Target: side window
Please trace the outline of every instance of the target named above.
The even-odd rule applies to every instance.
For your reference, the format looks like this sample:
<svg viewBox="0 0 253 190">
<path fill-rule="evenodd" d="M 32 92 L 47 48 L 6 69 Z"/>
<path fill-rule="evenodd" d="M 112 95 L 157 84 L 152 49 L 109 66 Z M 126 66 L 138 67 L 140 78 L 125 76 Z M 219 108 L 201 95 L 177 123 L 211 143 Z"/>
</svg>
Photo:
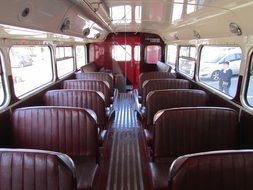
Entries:
<svg viewBox="0 0 253 190">
<path fill-rule="evenodd" d="M 177 47 L 174 45 L 169 45 L 167 46 L 166 59 L 166 63 L 170 65 L 174 70 L 175 68 L 176 59 L 177 51 Z"/>
<path fill-rule="evenodd" d="M 87 65 L 86 56 L 86 50 L 85 46 L 76 46 L 76 56 L 77 68 L 79 68 L 85 65 L 86 63 Z"/>
<path fill-rule="evenodd" d="M 253 54 L 251 54 L 251 61 L 249 71 L 248 80 L 248 84 L 246 90 L 246 102 L 247 102 L 249 106 L 253 108 Z"/>
<path fill-rule="evenodd" d="M 155 45 L 150 45 L 146 47 L 145 50 L 145 62 L 148 64 L 155 64 L 159 61 L 161 61 L 161 46 Z"/>
<path fill-rule="evenodd" d="M 209 86 L 231 97 L 235 97 L 238 82 L 238 78 L 241 62 L 241 51 L 240 47 L 216 46 L 204 46 L 201 51 L 200 62 L 199 76 L 199 80 Z"/>
<path fill-rule="evenodd" d="M 19 97 L 52 81 L 53 77 L 52 65 L 51 54 L 50 48 L 46 46 L 13 46 L 10 50 L 10 57 L 12 74 L 14 86 L 15 96 Z"/>
<path fill-rule="evenodd" d="M 193 78 L 194 74 L 196 58 L 196 48 L 192 46 L 181 46 L 179 50 L 179 72 L 182 73 L 187 76 L 191 78 Z"/>
<path fill-rule="evenodd" d="M 132 49 L 130 45 L 113 45 L 112 48 L 112 55 L 113 59 L 115 59 L 117 61 L 130 61 L 132 58 Z"/>
<path fill-rule="evenodd" d="M 134 47 L 134 60 L 136 61 L 140 61 L 140 45 L 138 45 Z"/>
<path fill-rule="evenodd" d="M 74 70 L 74 59 L 72 49 L 72 47 L 56 47 L 56 56 L 57 74 L 59 78 L 61 78 L 70 73 Z"/>
</svg>

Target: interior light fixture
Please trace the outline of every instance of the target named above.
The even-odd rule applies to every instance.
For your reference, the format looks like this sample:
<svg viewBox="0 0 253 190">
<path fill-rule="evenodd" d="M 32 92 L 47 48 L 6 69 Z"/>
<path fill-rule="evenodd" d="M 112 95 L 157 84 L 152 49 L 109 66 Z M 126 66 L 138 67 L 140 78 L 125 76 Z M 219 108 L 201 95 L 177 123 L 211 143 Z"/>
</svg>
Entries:
<svg viewBox="0 0 253 190">
<path fill-rule="evenodd" d="M 174 40 L 179 40 L 179 38 L 177 34 L 174 35 Z"/>
<path fill-rule="evenodd" d="M 83 34 L 86 38 L 90 33 L 90 28 L 88 27 L 86 28 L 84 28 L 83 30 Z"/>
<path fill-rule="evenodd" d="M 70 29 L 70 20 L 67 18 L 66 18 L 61 26 L 60 30 L 62 31 L 60 32 L 64 32 L 66 30 Z"/>
<path fill-rule="evenodd" d="M 231 33 L 237 35 L 238 36 L 242 35 L 242 31 L 239 25 L 233 22 L 232 21 L 229 25 L 230 31 Z"/>
<path fill-rule="evenodd" d="M 96 39 L 98 39 L 99 38 L 101 34 L 100 33 L 96 33 L 94 37 Z"/>
<path fill-rule="evenodd" d="M 193 34 L 196 39 L 200 39 L 201 37 L 199 33 L 195 30 L 193 30 Z"/>
</svg>

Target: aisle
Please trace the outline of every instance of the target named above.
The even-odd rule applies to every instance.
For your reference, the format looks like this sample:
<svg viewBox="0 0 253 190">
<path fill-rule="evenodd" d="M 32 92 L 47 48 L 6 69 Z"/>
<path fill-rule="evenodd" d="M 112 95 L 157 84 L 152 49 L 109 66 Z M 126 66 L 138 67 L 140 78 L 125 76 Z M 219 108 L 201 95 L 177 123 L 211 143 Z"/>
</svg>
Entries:
<svg viewBox="0 0 253 190">
<path fill-rule="evenodd" d="M 115 119 L 109 131 L 109 135 L 105 147 L 105 152 L 103 161 L 101 167 L 101 175 L 99 189 L 116 190 L 137 190 L 150 189 L 150 184 L 146 153 L 144 146 L 144 141 L 143 136 L 141 132 L 140 124 L 137 119 L 135 108 L 136 107 L 134 97 L 132 93 L 120 93 L 114 105 L 115 111 Z"/>
</svg>

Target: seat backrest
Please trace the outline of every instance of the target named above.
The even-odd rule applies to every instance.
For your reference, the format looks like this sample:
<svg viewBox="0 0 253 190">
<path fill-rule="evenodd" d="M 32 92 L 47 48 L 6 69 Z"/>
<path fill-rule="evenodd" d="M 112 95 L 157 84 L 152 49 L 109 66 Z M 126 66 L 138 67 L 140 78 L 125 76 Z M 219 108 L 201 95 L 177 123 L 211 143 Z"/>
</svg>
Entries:
<svg viewBox="0 0 253 190">
<path fill-rule="evenodd" d="M 88 156 L 97 158 L 98 148 L 98 136 L 96 122 L 96 116 L 93 110 L 69 107 L 64 107 L 44 106 L 42 107 L 29 107 L 17 109 L 12 113 L 12 142 L 14 143 L 14 147 L 23 148 L 28 148 L 48 150 L 60 152 L 64 153 L 72 157 L 77 156 Z"/>
<path fill-rule="evenodd" d="M 108 83 L 105 81 L 87 80 L 83 80 L 79 79 L 81 80 L 67 80 L 63 82 L 63 88 L 66 89 L 76 89 L 89 90 L 100 91 L 104 94 L 105 98 L 105 103 L 106 107 L 109 107 L 110 105 L 110 89 Z"/>
<path fill-rule="evenodd" d="M 208 102 L 208 96 L 205 92 L 201 90 L 189 89 L 167 89 L 165 90 L 161 90 L 151 91 L 147 96 L 146 101 L 146 113 L 147 125 L 152 125 L 153 123 L 153 118 L 157 111 L 164 109 L 182 107 L 191 107 L 202 106 L 206 106 Z"/>
<path fill-rule="evenodd" d="M 139 87 L 138 89 L 139 95 L 142 95 L 142 87 L 145 80 L 158 79 L 172 78 L 176 78 L 173 74 L 169 72 L 159 71 L 152 71 L 154 72 L 149 72 L 141 73 L 139 76 Z"/>
<path fill-rule="evenodd" d="M 30 189 L 37 190 L 41 190 L 45 189 L 50 190 L 76 190 L 76 181 L 75 170 L 73 162 L 67 155 L 60 153 L 48 151 L 31 150 L 21 149 L 0 149 L 0 185 L 1 189 L 8 190 L 19 190 L 23 189 L 26 190 Z"/>
<path fill-rule="evenodd" d="M 171 66 L 163 62 L 159 61 L 156 63 L 157 69 L 158 71 L 163 72 L 171 72 L 172 68 Z"/>
<path fill-rule="evenodd" d="M 186 80 L 182 79 L 154 79 L 152 80 L 147 80 L 143 83 L 142 94 L 142 105 L 145 106 L 146 106 L 146 96 L 147 96 L 149 92 L 156 90 L 171 89 L 189 89 L 190 87 L 190 82 Z"/>
<path fill-rule="evenodd" d="M 104 95 L 100 92 L 88 90 L 68 89 L 62 89 L 60 90 L 51 90 L 46 92 L 43 98 L 44 105 L 49 106 L 59 106 L 76 107 L 87 108 L 92 110 L 96 113 L 97 117 L 97 122 L 100 128 L 104 128 L 106 121 L 105 102 Z"/>
<path fill-rule="evenodd" d="M 209 152 L 187 155 L 180 157 L 174 161 L 170 169 L 169 174 L 169 190 L 211 190 L 220 190 L 222 189 L 227 190 L 231 189 L 238 190 L 249 190 L 253 189 L 253 182 L 252 178 L 253 174 L 253 150 L 238 150 L 236 151 L 221 151 Z"/>
<path fill-rule="evenodd" d="M 80 70 L 82 72 L 98 72 L 99 69 L 98 68 L 95 62 L 90 62 L 92 63 L 89 63 L 81 67 Z"/>
<path fill-rule="evenodd" d="M 113 75 L 109 73 L 99 72 L 86 72 L 82 73 L 76 73 L 76 79 L 80 79 L 95 80 L 99 80 L 108 82 L 110 89 L 113 89 L 114 85 L 113 84 Z"/>
<path fill-rule="evenodd" d="M 158 161 L 161 160 L 166 159 L 170 161 L 182 155 L 192 153 L 207 151 L 230 149 L 233 149 L 237 147 L 238 123 L 238 113 L 232 109 L 216 107 L 189 107 L 187 108 L 177 108 L 161 110 L 156 113 L 154 117 L 153 157 L 153 159 Z"/>
</svg>

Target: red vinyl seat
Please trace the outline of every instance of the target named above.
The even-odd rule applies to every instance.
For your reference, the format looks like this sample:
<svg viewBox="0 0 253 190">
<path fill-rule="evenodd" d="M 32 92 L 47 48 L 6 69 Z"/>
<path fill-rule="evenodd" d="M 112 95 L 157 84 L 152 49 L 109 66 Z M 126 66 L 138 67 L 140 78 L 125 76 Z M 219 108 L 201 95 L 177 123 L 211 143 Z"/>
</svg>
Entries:
<svg viewBox="0 0 253 190">
<path fill-rule="evenodd" d="M 189 89 L 168 89 L 164 90 L 160 90 L 152 91 L 147 95 L 146 110 L 146 124 L 145 135 L 149 145 L 151 145 L 153 133 L 153 120 L 154 116 L 159 110 L 171 108 L 183 107 L 187 107 L 206 106 L 208 103 L 208 96 L 205 92 L 201 90 Z"/>
<path fill-rule="evenodd" d="M 101 92 L 89 90 L 68 89 L 63 89 L 59 90 L 51 90 L 46 92 L 43 98 L 44 100 L 44 105 L 49 106 L 63 106 L 78 107 L 90 109 L 92 110 L 96 113 L 97 117 L 97 121 L 99 128 L 104 129 L 106 129 L 107 118 L 105 108 L 105 100 L 104 96 Z"/>
<path fill-rule="evenodd" d="M 106 107 L 110 107 L 110 91 L 109 84 L 105 81 L 87 80 L 67 80 L 63 82 L 63 88 L 66 89 L 76 89 L 89 90 L 100 91 L 104 94 L 105 98 L 105 103 Z"/>
<path fill-rule="evenodd" d="M 240 150 L 234 151 L 221 151 L 207 152 L 187 155 L 180 157 L 174 161 L 170 169 L 169 174 L 169 190 L 215 190 L 228 190 L 232 189 L 237 190 L 249 190 L 253 189 L 253 182 L 252 178 L 253 174 L 253 150 Z"/>
<path fill-rule="evenodd" d="M 81 73 L 76 73 L 75 75 L 76 79 L 94 80 L 104 81 L 108 82 L 110 88 L 113 95 L 114 82 L 113 75 L 109 73 L 99 72 L 83 72 Z"/>
<path fill-rule="evenodd" d="M 47 91 L 43 97 L 44 101 L 44 105 L 49 106 L 65 106 L 87 108 L 92 110 L 96 113 L 97 117 L 97 123 L 100 130 L 99 131 L 99 141 L 102 146 L 103 143 L 106 135 L 107 123 L 108 125 L 107 120 L 105 104 L 104 96 L 101 92 L 86 90 L 67 89 L 64 89 L 60 90 L 55 90 Z"/>
<path fill-rule="evenodd" d="M 154 79 L 152 80 L 147 80 L 143 83 L 142 92 L 142 106 L 146 106 L 146 98 L 149 92 L 156 90 L 171 89 L 189 89 L 190 87 L 190 82 L 186 80 L 182 79 Z"/>
<path fill-rule="evenodd" d="M 98 72 L 99 70 L 95 62 L 90 62 L 92 63 L 89 63 L 81 67 L 80 70 L 82 72 Z"/>
<path fill-rule="evenodd" d="M 95 185 L 96 177 L 98 173 L 98 166 L 97 162 L 98 158 L 98 136 L 96 122 L 96 114 L 91 110 L 78 108 L 46 106 L 43 107 L 33 107 L 21 108 L 14 111 L 12 115 L 12 141 L 14 147 L 23 148 L 41 149 L 55 151 L 64 153 L 70 156 L 75 163 L 77 176 L 77 189 L 83 190 L 84 189 L 90 189 Z"/>
<path fill-rule="evenodd" d="M 52 190 L 76 190 L 76 180 L 75 167 L 73 161 L 66 155 L 61 153 L 49 151 L 34 150 L 24 149 L 0 149 L 0 189 L 5 190 L 45 190 L 43 189 Z"/>
<path fill-rule="evenodd" d="M 153 189 L 168 189 L 168 170 L 166 170 L 177 157 L 187 154 L 208 151 L 232 149 L 237 148 L 238 138 L 237 139 L 238 131 L 238 113 L 230 108 L 207 107 L 189 107 L 187 108 L 179 108 L 167 109 L 158 111 L 154 117 L 154 129 L 153 144 L 152 148 L 153 154 L 152 156 L 153 162 L 150 163 L 150 168 L 152 173 L 153 185 Z"/>
<path fill-rule="evenodd" d="M 139 76 L 139 85 L 138 92 L 141 97 L 142 93 L 142 88 L 144 81 L 154 79 L 160 79 L 173 78 L 177 78 L 171 73 L 169 72 L 171 71 L 166 72 L 162 71 L 152 71 L 154 72 L 149 72 L 141 73 Z"/>
</svg>

